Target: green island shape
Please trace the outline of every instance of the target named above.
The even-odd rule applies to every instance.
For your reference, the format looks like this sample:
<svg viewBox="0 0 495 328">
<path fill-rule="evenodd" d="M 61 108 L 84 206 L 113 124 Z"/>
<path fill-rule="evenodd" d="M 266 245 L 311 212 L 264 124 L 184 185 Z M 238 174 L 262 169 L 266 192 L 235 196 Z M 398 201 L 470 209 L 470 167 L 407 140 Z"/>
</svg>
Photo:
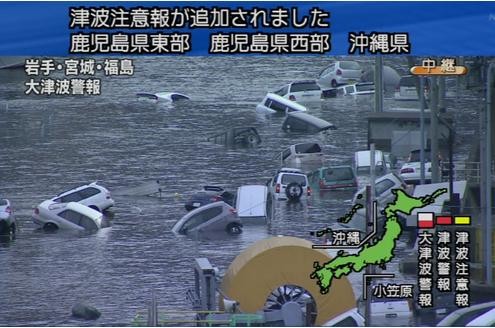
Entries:
<svg viewBox="0 0 495 328">
<path fill-rule="evenodd" d="M 359 272 L 364 269 L 367 265 L 383 265 L 391 261 L 394 255 L 397 240 L 402 232 L 402 228 L 397 216 L 397 212 L 401 212 L 409 216 L 414 209 L 421 208 L 434 203 L 436 198 L 447 191 L 446 187 L 437 190 L 430 195 L 415 197 L 410 196 L 401 189 L 396 189 L 392 190 L 395 200 L 387 205 L 384 210 L 385 216 L 384 232 L 382 238 L 373 244 L 369 243 L 365 244 L 361 250 L 356 254 L 341 253 L 331 260 L 322 266 L 317 262 L 314 263 L 315 270 L 310 274 L 310 279 L 317 279 L 317 283 L 320 287 L 320 293 L 327 294 L 335 277 L 337 279 L 352 272 Z"/>
</svg>

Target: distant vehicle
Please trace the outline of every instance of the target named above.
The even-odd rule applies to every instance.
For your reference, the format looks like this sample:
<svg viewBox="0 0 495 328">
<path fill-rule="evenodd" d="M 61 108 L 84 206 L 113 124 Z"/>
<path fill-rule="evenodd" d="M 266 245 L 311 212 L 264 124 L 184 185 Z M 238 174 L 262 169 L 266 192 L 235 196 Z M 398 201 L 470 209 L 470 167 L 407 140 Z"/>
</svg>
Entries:
<svg viewBox="0 0 495 328">
<path fill-rule="evenodd" d="M 401 78 L 395 92 L 394 97 L 395 100 L 419 100 L 419 94 L 416 87 L 417 77 L 412 75 L 402 76 Z M 425 78 L 425 88 L 424 90 L 425 98 L 428 98 L 429 92 L 429 80 Z"/>
<path fill-rule="evenodd" d="M 185 235 L 188 234 L 208 232 L 219 231 L 225 231 L 231 234 L 238 234 L 242 232 L 242 224 L 235 209 L 223 201 L 219 201 L 205 205 L 189 212 L 176 223 L 172 229 L 172 233 Z"/>
<path fill-rule="evenodd" d="M 308 178 L 312 186 L 319 186 L 320 191 L 331 190 L 356 190 L 358 185 L 357 179 L 353 170 L 351 166 L 333 166 L 331 167 L 323 167 L 309 174 Z"/>
<path fill-rule="evenodd" d="M 280 113 L 284 114 L 290 112 L 303 112 L 308 111 L 306 107 L 294 101 L 285 98 L 275 93 L 267 93 L 267 94 L 261 103 L 256 106 L 256 111 L 262 113 Z"/>
<path fill-rule="evenodd" d="M 292 101 L 301 103 L 312 102 L 316 102 L 321 101 L 322 93 L 320 86 L 316 82 L 315 80 L 305 80 L 301 81 L 297 81 L 290 83 L 273 92 L 276 94 Z"/>
<path fill-rule="evenodd" d="M 8 199 L 0 199 L 0 235 L 9 234 L 15 234 L 17 230 L 17 223 L 12 205 Z"/>
<path fill-rule="evenodd" d="M 246 185 L 238 188 L 236 199 L 236 208 L 239 218 L 244 222 L 249 221 L 254 222 L 258 221 L 265 222 L 269 217 L 271 208 L 271 205 L 268 199 L 268 188 L 264 185 Z"/>
<path fill-rule="evenodd" d="M 110 193 L 105 187 L 101 186 L 95 182 L 90 184 L 81 186 L 62 193 L 51 199 L 46 203 L 60 203 L 77 202 L 81 204 L 85 205 L 97 211 L 101 212 L 113 206 L 115 202 L 111 197 Z"/>
<path fill-rule="evenodd" d="M 371 158 L 371 150 L 366 150 L 362 151 L 355 152 L 354 156 L 354 160 L 353 162 L 355 171 L 357 175 L 364 174 L 370 174 Z M 386 163 L 383 152 L 379 150 L 375 150 L 375 174 L 379 175 L 383 175 L 387 172 L 387 168 Z"/>
<path fill-rule="evenodd" d="M 234 195 L 230 192 L 226 191 L 221 187 L 215 186 L 204 186 L 202 190 L 192 195 L 190 199 L 184 205 L 186 210 L 190 211 L 205 205 L 215 202 L 223 201 L 232 206 L 233 206 Z"/>
<path fill-rule="evenodd" d="M 379 208 L 387 204 L 394 199 L 394 195 L 392 193 L 392 189 L 399 189 L 406 190 L 407 186 L 401 178 L 397 174 L 393 173 L 389 173 L 375 180 L 375 197 L 377 201 Z M 363 188 L 355 193 L 352 204 L 359 204 L 366 205 L 366 188 Z"/>
<path fill-rule="evenodd" d="M 54 203 L 49 200 L 43 202 L 34 209 L 32 219 L 35 224 L 47 231 L 51 231 L 60 229 L 81 230 L 97 230 L 101 228 L 103 214 L 80 203 L 75 202 L 61 203 Z"/>
<path fill-rule="evenodd" d="M 495 318 L 495 302 L 489 302 L 471 306 L 466 308 L 459 309 L 453 312 L 448 315 L 437 324 L 437 326 L 454 327 L 476 326 L 481 327 L 485 327 L 494 326 Z"/>
<path fill-rule="evenodd" d="M 412 302 L 405 299 L 394 298 L 378 297 L 371 295 L 371 319 L 388 319 L 392 323 L 395 318 L 400 319 L 411 318 L 413 315 L 413 306 Z"/>
<path fill-rule="evenodd" d="M 365 320 L 362 316 L 358 311 L 356 307 L 343 313 L 335 317 L 329 321 L 323 324 L 322 326 L 329 326 L 336 327 L 334 326 L 343 327 L 365 327 Z"/>
<path fill-rule="evenodd" d="M 311 189 L 309 185 L 307 176 L 299 169 L 291 168 L 283 168 L 278 170 L 275 176 L 268 182 L 268 186 L 270 193 L 274 196 L 275 200 L 299 201 L 301 199 L 311 195 Z"/>
<path fill-rule="evenodd" d="M 341 86 L 337 88 L 337 95 L 344 95 L 342 96 L 351 95 L 365 95 L 374 94 L 375 90 L 374 83 L 370 82 L 360 82 L 362 83 L 358 83 L 347 85 Z"/>
<path fill-rule="evenodd" d="M 253 147 L 258 145 L 261 143 L 261 139 L 255 127 L 236 127 L 224 132 L 215 135 L 208 138 L 207 141 L 228 146 L 236 146 Z"/>
<path fill-rule="evenodd" d="M 361 78 L 363 72 L 361 67 L 359 63 L 354 61 L 336 61 L 321 72 L 317 81 L 322 89 L 326 89 L 335 88 L 342 84 L 349 84 L 359 82 Z"/>
<path fill-rule="evenodd" d="M 282 129 L 287 132 L 312 133 L 316 133 L 325 131 L 330 130 L 335 130 L 336 128 L 333 124 L 321 119 L 303 112 L 291 112 L 287 114 L 287 115 L 282 125 Z"/>
<path fill-rule="evenodd" d="M 153 100 L 157 101 L 164 100 L 172 102 L 174 102 L 182 100 L 188 100 L 191 98 L 190 97 L 180 93 L 170 92 L 164 92 L 162 93 L 154 93 L 156 94 L 148 93 L 138 93 L 135 95 L 139 98 L 144 98 Z"/>
<path fill-rule="evenodd" d="M 409 158 L 407 163 L 404 163 L 400 170 L 400 175 L 406 183 L 411 184 L 419 184 L 421 179 L 421 169 L 420 154 L 420 150 L 414 150 L 410 152 Z M 428 148 L 424 152 L 424 159 L 425 163 L 424 168 L 425 172 L 424 173 L 425 183 L 431 183 L 431 175 L 432 177 L 431 168 L 431 152 Z"/>
<path fill-rule="evenodd" d="M 306 163 L 313 164 L 313 163 L 322 164 L 323 156 L 322 148 L 320 144 L 316 143 L 298 143 L 290 146 L 283 151 L 282 151 L 280 155 L 281 163 L 286 166 L 299 168 Z"/>
</svg>

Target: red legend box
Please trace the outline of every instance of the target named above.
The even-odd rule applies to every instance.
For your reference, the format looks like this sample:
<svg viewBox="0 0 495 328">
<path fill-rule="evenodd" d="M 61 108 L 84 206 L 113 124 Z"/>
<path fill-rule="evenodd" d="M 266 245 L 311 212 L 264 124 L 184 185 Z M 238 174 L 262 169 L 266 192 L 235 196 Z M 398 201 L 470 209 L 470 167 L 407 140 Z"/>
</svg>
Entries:
<svg viewBox="0 0 495 328">
<path fill-rule="evenodd" d="M 437 216 L 436 219 L 436 224 L 439 225 L 451 225 L 453 224 L 453 220 L 452 216 Z"/>
<path fill-rule="evenodd" d="M 434 216 L 433 212 L 429 212 L 425 213 L 418 213 L 417 216 L 417 227 L 420 229 L 426 229 L 433 228 L 434 226 Z"/>
</svg>

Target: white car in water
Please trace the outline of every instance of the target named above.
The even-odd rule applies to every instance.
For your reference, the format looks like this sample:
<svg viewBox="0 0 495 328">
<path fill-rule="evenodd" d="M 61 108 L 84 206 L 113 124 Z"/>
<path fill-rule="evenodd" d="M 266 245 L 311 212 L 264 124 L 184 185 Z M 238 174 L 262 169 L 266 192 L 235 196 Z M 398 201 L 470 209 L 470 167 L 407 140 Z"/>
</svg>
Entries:
<svg viewBox="0 0 495 328">
<path fill-rule="evenodd" d="M 267 93 L 262 102 L 257 105 L 256 110 L 259 113 L 265 114 L 276 113 L 285 114 L 291 112 L 303 112 L 308 111 L 306 107 L 298 103 L 291 100 L 287 99 L 282 96 L 275 93 Z"/>
<path fill-rule="evenodd" d="M 54 203 L 49 200 L 43 202 L 34 209 L 32 219 L 35 224 L 46 231 L 52 231 L 60 229 L 67 230 L 87 230 L 89 231 L 101 229 L 102 223 L 103 214 L 91 208 L 76 202 L 62 203 Z"/>
<path fill-rule="evenodd" d="M 9 233 L 15 234 L 17 230 L 17 224 L 12 205 L 8 199 L 0 199 L 0 235 L 5 234 L 11 234 Z"/>
<path fill-rule="evenodd" d="M 274 93 L 292 101 L 300 103 L 306 103 L 310 102 L 312 103 L 321 101 L 322 93 L 320 86 L 316 82 L 315 80 L 303 80 L 301 81 L 297 81 L 290 83 L 275 91 Z"/>
<path fill-rule="evenodd" d="M 299 169 L 291 168 L 281 168 L 276 174 L 268 183 L 268 187 L 275 200 L 299 201 L 301 199 L 305 199 L 311 195 L 311 189 L 309 185 L 307 176 Z"/>
<path fill-rule="evenodd" d="M 45 202 L 50 203 L 60 203 L 77 202 L 81 204 L 85 205 L 97 211 L 101 212 L 113 206 L 115 202 L 111 197 L 110 193 L 105 187 L 101 186 L 95 182 L 90 184 L 81 186 L 62 193 Z"/>
<path fill-rule="evenodd" d="M 337 88 L 339 85 L 355 83 L 360 81 L 363 72 L 361 67 L 359 63 L 354 61 L 336 61 L 321 72 L 317 81 L 321 88 L 324 89 Z"/>
</svg>

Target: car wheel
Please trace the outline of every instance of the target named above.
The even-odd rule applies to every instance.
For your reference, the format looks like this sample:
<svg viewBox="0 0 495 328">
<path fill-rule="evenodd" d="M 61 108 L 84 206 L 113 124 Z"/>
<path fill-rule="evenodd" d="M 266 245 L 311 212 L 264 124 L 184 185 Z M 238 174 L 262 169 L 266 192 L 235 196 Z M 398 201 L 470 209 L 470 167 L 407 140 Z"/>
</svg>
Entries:
<svg viewBox="0 0 495 328">
<path fill-rule="evenodd" d="M 92 205 L 88 206 L 88 207 L 99 212 L 101 212 L 99 208 L 98 207 L 94 205 Z"/>
<path fill-rule="evenodd" d="M 286 193 L 286 195 L 289 201 L 295 201 L 299 200 L 303 193 L 303 189 L 301 185 L 295 182 L 291 182 L 293 183 L 288 184 L 285 191 Z"/>
<path fill-rule="evenodd" d="M 336 88 L 338 85 L 336 80 L 334 78 L 331 82 L 331 86 L 334 88 Z"/>
<path fill-rule="evenodd" d="M 235 223 L 230 223 L 227 227 L 226 229 L 229 234 L 236 235 L 242 233 L 242 228 L 239 224 Z"/>
<path fill-rule="evenodd" d="M 52 232 L 57 230 L 58 228 L 58 226 L 56 224 L 52 223 L 47 223 L 43 226 L 43 230 L 47 232 Z"/>
</svg>

